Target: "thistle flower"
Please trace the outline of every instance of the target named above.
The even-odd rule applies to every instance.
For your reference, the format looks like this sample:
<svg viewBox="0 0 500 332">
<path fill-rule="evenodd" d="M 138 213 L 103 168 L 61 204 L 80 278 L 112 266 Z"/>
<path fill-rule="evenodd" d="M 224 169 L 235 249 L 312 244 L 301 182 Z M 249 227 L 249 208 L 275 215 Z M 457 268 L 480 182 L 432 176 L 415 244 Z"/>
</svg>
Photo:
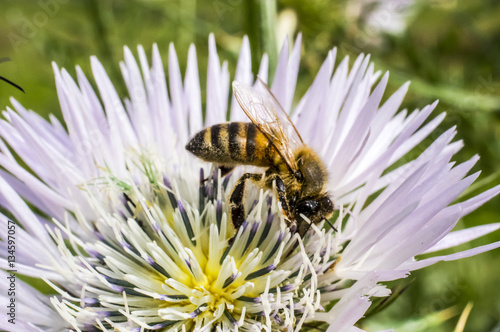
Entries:
<svg viewBox="0 0 500 332">
<path fill-rule="evenodd" d="M 203 114 L 195 47 L 189 49 L 187 70 L 183 82 L 173 45 L 169 48 L 167 84 L 158 48 L 154 46 L 151 68 L 141 46 L 138 64 L 127 47 L 121 68 L 130 96 L 122 102 L 97 58 L 91 58 L 92 69 L 99 92 L 98 96 L 81 70 L 77 67 L 77 82 L 54 65 L 56 84 L 65 125 L 52 116 L 48 122 L 12 99 L 15 110 L 8 108 L 0 125 L 0 173 L 0 204 L 5 210 L 0 219 L 4 227 L 16 221 L 15 236 L 19 244 L 16 248 L 16 272 L 45 280 L 58 294 L 48 296 L 20 283 L 17 322 L 25 331 L 94 330 L 226 331 L 297 330 L 320 326 L 332 331 L 360 331 L 354 325 L 370 307 L 370 298 L 389 296 L 390 292 L 381 282 L 406 277 L 410 271 L 441 261 L 468 257 L 500 246 L 498 242 L 456 254 L 418 260 L 414 257 L 460 244 L 500 228 L 498 223 L 451 232 L 458 219 L 498 193 L 499 186 L 464 202 L 449 205 L 478 175 L 466 176 L 478 157 L 456 166 L 450 160 L 463 144 L 453 141 L 454 127 L 439 137 L 418 158 L 390 171 L 386 171 L 430 134 L 444 118 L 443 114 L 424 124 L 436 104 L 409 113 L 397 110 L 408 87 L 407 83 L 380 106 L 389 75 L 379 78 L 367 56 L 361 55 L 350 69 L 346 58 L 335 68 L 335 49 L 331 51 L 310 88 L 296 106 L 292 107 L 300 57 L 301 37 L 297 38 L 291 54 L 287 42 L 283 46 L 272 85 L 273 93 L 292 118 L 305 141 L 321 155 L 329 171 L 328 189 L 339 213 L 333 219 L 337 232 L 317 224 L 301 239 L 288 228 L 274 193 L 254 186 L 245 194 L 246 221 L 236 232 L 232 227 L 227 199 L 243 167 L 222 179 L 217 169 L 191 156 L 183 147 L 191 136 L 204 127 L 224 121 L 229 107 L 231 121 L 247 120 L 233 97 L 228 106 L 230 77 L 226 63 L 219 65 L 214 38 L 210 37 L 205 120 Z M 244 38 L 234 79 L 249 84 L 254 83 L 248 39 Z M 267 82 L 267 57 L 262 58 L 259 76 Z M 4 249 L 1 260 L 3 269 L 13 269 Z M 3 319 L 0 329 L 12 330 L 12 324 Z M 17 156 L 24 161 L 26 168 L 18 163 Z"/>
</svg>

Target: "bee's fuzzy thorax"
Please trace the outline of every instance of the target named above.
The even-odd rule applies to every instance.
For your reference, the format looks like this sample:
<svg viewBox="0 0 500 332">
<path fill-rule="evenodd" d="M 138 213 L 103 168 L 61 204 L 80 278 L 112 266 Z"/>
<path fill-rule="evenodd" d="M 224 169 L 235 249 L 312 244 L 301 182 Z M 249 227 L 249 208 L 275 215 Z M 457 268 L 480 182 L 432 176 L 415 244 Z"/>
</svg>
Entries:
<svg viewBox="0 0 500 332">
<path fill-rule="evenodd" d="M 311 148 L 307 146 L 303 146 L 295 151 L 295 156 L 299 170 L 303 176 L 303 180 L 301 189 L 303 196 L 309 196 L 316 195 L 324 191 L 328 179 L 326 167 L 325 167 L 323 162 L 317 153 Z"/>
</svg>

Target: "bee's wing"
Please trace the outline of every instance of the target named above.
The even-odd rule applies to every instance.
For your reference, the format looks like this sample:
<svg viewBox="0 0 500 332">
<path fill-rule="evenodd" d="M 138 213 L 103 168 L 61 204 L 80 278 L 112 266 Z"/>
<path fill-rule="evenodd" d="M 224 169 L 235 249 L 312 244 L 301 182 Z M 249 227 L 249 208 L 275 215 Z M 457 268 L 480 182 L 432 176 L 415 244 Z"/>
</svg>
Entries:
<svg viewBox="0 0 500 332">
<path fill-rule="evenodd" d="M 265 83 L 259 78 L 254 88 L 238 81 L 233 81 L 233 91 L 236 99 L 245 113 L 264 135 L 270 139 L 278 152 L 291 170 L 295 171 L 298 169 L 294 158 L 293 151 L 304 144 L 300 135 L 288 116 Z"/>
</svg>

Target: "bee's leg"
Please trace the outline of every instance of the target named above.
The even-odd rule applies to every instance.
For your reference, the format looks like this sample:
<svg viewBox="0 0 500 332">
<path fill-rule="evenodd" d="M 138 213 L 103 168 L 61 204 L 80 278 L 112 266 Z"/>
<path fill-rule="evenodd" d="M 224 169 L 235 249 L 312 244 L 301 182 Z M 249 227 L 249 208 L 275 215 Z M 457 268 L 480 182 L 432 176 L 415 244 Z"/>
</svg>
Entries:
<svg viewBox="0 0 500 332">
<path fill-rule="evenodd" d="M 262 179 L 262 174 L 250 173 L 245 173 L 240 177 L 235 186 L 230 196 L 231 215 L 233 226 L 237 229 L 242 225 L 245 219 L 245 215 L 243 198 L 245 191 L 245 184 L 247 180 L 251 180 L 257 182 Z"/>
<path fill-rule="evenodd" d="M 220 170 L 221 174 L 221 178 L 224 177 L 230 173 L 234 170 L 235 166 L 223 165 L 217 165 L 219 166 L 215 166 Z M 204 183 L 213 177 L 213 172 L 214 173 L 212 170 L 211 175 L 205 178 L 200 179 L 200 183 Z M 214 168 L 211 169 L 214 170 Z"/>
<path fill-rule="evenodd" d="M 225 165 L 219 165 L 219 167 L 221 174 L 221 178 L 224 177 L 234 170 L 235 166 Z"/>
<path fill-rule="evenodd" d="M 297 232 L 302 239 L 309 230 L 311 228 L 312 222 L 311 220 L 307 221 L 301 217 L 299 218 L 302 218 L 302 221 L 298 226 Z"/>
<path fill-rule="evenodd" d="M 276 191 L 278 199 L 281 204 L 281 208 L 282 208 L 287 218 L 291 218 L 291 215 L 289 206 L 288 202 L 286 198 L 286 189 L 283 181 L 280 176 L 276 175 L 271 178 L 271 182 L 273 180 L 275 181 Z"/>
<path fill-rule="evenodd" d="M 224 165 L 220 165 L 219 168 L 221 171 L 221 178 L 223 178 L 222 187 L 226 190 L 228 185 L 231 178 L 232 172 L 233 171 L 235 167 L 234 166 Z"/>
</svg>

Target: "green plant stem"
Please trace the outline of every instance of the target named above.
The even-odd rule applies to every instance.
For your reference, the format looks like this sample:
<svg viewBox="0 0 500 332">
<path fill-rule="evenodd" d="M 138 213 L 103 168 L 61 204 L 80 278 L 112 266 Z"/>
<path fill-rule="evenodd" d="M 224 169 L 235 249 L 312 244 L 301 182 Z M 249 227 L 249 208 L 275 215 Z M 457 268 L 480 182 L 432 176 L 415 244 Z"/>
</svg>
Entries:
<svg viewBox="0 0 500 332">
<path fill-rule="evenodd" d="M 269 58 L 269 68 L 274 69 L 277 63 L 277 59 L 278 53 L 276 39 L 276 27 L 277 7 L 276 0 L 259 0 L 260 17 L 260 21 L 261 39 L 263 47 L 264 52 L 268 54 Z M 270 76 L 270 81 L 272 78 Z"/>
</svg>

